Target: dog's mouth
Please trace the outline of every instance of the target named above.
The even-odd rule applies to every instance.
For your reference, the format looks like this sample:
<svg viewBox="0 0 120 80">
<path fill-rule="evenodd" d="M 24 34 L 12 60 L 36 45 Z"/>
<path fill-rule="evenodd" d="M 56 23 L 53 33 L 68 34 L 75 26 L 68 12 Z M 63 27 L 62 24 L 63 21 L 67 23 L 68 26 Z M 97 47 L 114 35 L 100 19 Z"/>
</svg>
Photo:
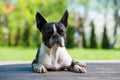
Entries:
<svg viewBox="0 0 120 80">
<path fill-rule="evenodd" d="M 56 40 L 57 41 L 53 40 L 51 44 L 50 42 L 51 49 L 53 47 L 64 47 L 61 42 L 62 41 Z"/>
<path fill-rule="evenodd" d="M 64 47 L 60 44 L 56 43 L 57 44 L 54 44 L 50 47 L 55 50 L 59 48 L 60 47 Z"/>
<path fill-rule="evenodd" d="M 62 47 L 64 47 L 64 39 L 60 37 L 60 38 L 55 39 L 57 38 L 52 38 L 49 40 L 49 44 L 51 48 L 55 46 Z"/>
<path fill-rule="evenodd" d="M 60 42 L 56 42 L 51 45 L 53 48 L 54 46 L 63 47 L 63 46 Z"/>
</svg>

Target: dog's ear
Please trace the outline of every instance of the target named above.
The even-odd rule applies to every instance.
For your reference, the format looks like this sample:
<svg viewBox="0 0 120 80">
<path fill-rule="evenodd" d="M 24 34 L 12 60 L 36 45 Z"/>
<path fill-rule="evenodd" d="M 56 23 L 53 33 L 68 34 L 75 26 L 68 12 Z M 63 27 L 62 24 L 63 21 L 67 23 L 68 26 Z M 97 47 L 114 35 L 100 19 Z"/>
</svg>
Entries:
<svg viewBox="0 0 120 80">
<path fill-rule="evenodd" d="M 63 16 L 60 21 L 65 27 L 67 27 L 68 17 L 68 11 L 66 10 Z"/>
<path fill-rule="evenodd" d="M 37 28 L 41 31 L 43 27 L 43 25 L 47 23 L 47 21 L 43 18 L 39 12 L 36 13 L 36 18 Z"/>
</svg>

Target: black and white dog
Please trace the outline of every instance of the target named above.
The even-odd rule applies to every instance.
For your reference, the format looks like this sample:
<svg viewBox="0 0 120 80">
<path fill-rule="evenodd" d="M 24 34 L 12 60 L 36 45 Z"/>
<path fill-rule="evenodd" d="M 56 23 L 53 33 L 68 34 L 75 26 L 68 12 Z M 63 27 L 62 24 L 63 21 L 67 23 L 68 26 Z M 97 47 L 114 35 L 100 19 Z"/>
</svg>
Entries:
<svg viewBox="0 0 120 80">
<path fill-rule="evenodd" d="M 65 47 L 66 31 L 68 16 L 68 11 L 66 10 L 62 18 L 59 22 L 55 22 L 47 23 L 47 21 L 42 17 L 40 13 L 37 12 L 36 16 L 37 28 L 39 29 L 42 34 L 42 41 L 41 45 L 38 50 L 37 53 L 36 57 L 32 63 L 32 67 L 33 71 L 41 73 L 44 73 L 48 71 L 49 70 L 68 70 L 76 72 L 85 73 L 86 71 L 87 70 L 83 67 L 87 64 L 83 63 L 78 62 L 80 61 L 74 61 L 68 53 Z"/>
</svg>

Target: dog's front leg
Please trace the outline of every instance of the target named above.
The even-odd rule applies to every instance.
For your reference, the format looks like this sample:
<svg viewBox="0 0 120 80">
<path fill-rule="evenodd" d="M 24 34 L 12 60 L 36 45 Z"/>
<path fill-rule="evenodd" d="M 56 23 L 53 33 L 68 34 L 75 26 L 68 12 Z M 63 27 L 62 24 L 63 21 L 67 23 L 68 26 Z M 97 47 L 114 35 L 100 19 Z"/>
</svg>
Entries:
<svg viewBox="0 0 120 80">
<path fill-rule="evenodd" d="M 87 72 L 85 68 L 83 67 L 87 64 L 83 63 L 85 64 L 78 62 L 80 61 L 72 61 L 72 63 L 69 70 L 72 71 L 79 73 L 86 73 Z"/>
<path fill-rule="evenodd" d="M 76 64 L 82 67 L 85 67 L 86 65 L 86 63 L 79 61 L 74 61 L 74 64 Z"/>
<path fill-rule="evenodd" d="M 47 70 L 44 66 L 44 65 L 36 63 L 33 61 L 32 66 L 33 71 L 40 73 L 44 73 L 48 71 Z"/>
<path fill-rule="evenodd" d="M 78 65 L 74 65 L 74 66 L 71 70 L 75 72 L 82 73 L 86 73 L 86 69 L 85 68 Z"/>
</svg>

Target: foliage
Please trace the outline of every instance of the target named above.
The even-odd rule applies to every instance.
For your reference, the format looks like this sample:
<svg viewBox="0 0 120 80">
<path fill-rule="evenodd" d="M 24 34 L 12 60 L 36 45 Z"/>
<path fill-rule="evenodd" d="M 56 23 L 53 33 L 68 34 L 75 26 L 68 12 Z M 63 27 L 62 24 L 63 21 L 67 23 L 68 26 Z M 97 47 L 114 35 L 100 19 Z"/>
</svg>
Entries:
<svg viewBox="0 0 120 80">
<path fill-rule="evenodd" d="M 97 48 L 97 44 L 96 40 L 95 29 L 93 21 L 91 23 L 91 28 L 92 28 L 91 32 L 90 43 L 90 48 Z"/>
<path fill-rule="evenodd" d="M 41 36 L 40 31 L 39 33 L 36 27 L 35 18 L 35 16 L 36 12 L 40 12 L 46 19 L 48 22 L 51 21 L 59 21 L 62 16 L 62 15 L 66 9 L 66 1 L 56 0 L 47 0 L 49 1 L 41 0 L 28 0 L 30 1 L 24 0 L 1 0 L 0 3 L 0 34 L 1 32 L 0 37 L 1 43 L 0 41 L 0 46 L 5 46 L 4 42 L 10 46 L 26 46 L 33 47 L 38 46 L 41 42 Z M 8 41 L 5 41 L 4 38 L 4 34 L 6 34 L 7 33 L 3 31 L 3 27 L 4 28 L 8 29 L 8 37 L 9 35 Z M 3 37 L 2 35 L 3 33 Z"/>
<path fill-rule="evenodd" d="M 67 33 L 65 34 L 67 34 L 66 43 L 66 47 L 69 48 L 74 48 L 75 47 L 74 36 L 75 29 L 73 27 L 69 26 L 67 29 Z"/>
<path fill-rule="evenodd" d="M 41 42 L 41 35 L 39 31 L 37 30 L 35 20 L 35 16 L 36 12 L 40 12 L 45 18 L 48 22 L 55 21 L 53 22 L 59 21 L 63 14 L 66 9 L 66 7 L 69 11 L 69 14 L 73 16 L 69 16 L 69 26 L 70 24 L 73 28 L 77 28 L 77 29 L 81 35 L 83 39 L 83 47 L 86 47 L 86 41 L 90 41 L 89 40 L 85 40 L 83 28 L 85 22 L 90 16 L 89 16 L 91 12 L 96 13 L 96 12 L 101 14 L 105 16 L 103 17 L 107 18 L 108 15 L 112 15 L 115 21 L 116 25 L 118 25 L 119 27 L 120 18 L 119 11 L 120 1 L 118 0 L 78 0 L 46 0 L 28 0 L 30 1 L 24 0 L 0 0 L 0 46 L 7 46 L 5 45 L 12 46 L 23 46 L 34 47 L 38 46 Z M 94 31 L 92 31 L 91 35 L 93 35 L 93 38 L 91 38 L 91 47 L 97 47 L 97 43 L 94 36 Z M 115 30 L 113 37 L 114 38 L 111 47 L 114 48 L 114 46 L 117 40 L 117 26 L 116 26 L 114 32 Z M 8 36 L 6 39 L 5 35 L 9 35 Z M 68 34 L 67 37 L 72 36 Z M 92 41 L 96 41 L 94 43 L 94 45 Z M 71 9 L 68 8 L 70 6 Z M 7 32 L 4 30 L 8 30 Z M 76 2 L 77 4 L 77 5 L 75 4 Z M 73 47 L 72 44 L 71 47 Z"/>
<path fill-rule="evenodd" d="M 83 43 L 82 44 L 83 48 L 87 48 L 87 45 L 85 36 L 85 32 L 83 32 L 83 37 L 82 35 L 83 39 Z"/>
<path fill-rule="evenodd" d="M 120 4 L 120 0 L 68 0 L 69 6 L 68 4 L 69 9 L 73 12 L 73 18 L 74 16 L 75 20 L 74 24 L 76 24 L 76 21 L 77 23 L 76 19 L 80 19 L 78 18 L 81 17 L 87 20 L 87 19 L 92 18 L 92 19 L 96 19 L 97 17 L 96 13 L 101 15 L 105 17 L 104 18 L 107 20 L 109 15 L 111 15 L 115 22 L 118 26 L 119 28 L 120 22 L 120 17 L 119 13 L 120 7 L 119 8 Z M 115 37 L 120 35 L 115 34 L 119 31 L 118 30 L 114 30 L 117 32 L 113 35 L 113 39 L 112 39 L 113 41 L 111 47 L 113 48 L 116 46 L 114 45 L 120 42 L 117 42 L 117 38 L 119 37 Z M 92 15 L 89 14 L 93 13 L 92 14 Z M 109 28 L 111 28 L 110 26 Z M 117 29 L 116 27 L 115 29 Z"/>
<path fill-rule="evenodd" d="M 3 34 L 4 36 L 4 34 L 2 30 L 3 30 L 1 27 L 0 32 L 0 46 L 3 46 L 5 44 L 4 40 L 5 42 L 4 38 Z"/>
<path fill-rule="evenodd" d="M 107 35 L 107 30 L 105 25 L 104 28 L 104 29 L 102 41 L 102 48 L 105 49 L 110 49 L 110 44 L 109 39 Z"/>
<path fill-rule="evenodd" d="M 116 46 L 114 46 L 117 41 L 117 30 L 118 24 L 116 23 L 114 27 L 113 39 L 114 38 L 113 43 L 111 43 L 110 48 L 114 48 Z"/>
</svg>

